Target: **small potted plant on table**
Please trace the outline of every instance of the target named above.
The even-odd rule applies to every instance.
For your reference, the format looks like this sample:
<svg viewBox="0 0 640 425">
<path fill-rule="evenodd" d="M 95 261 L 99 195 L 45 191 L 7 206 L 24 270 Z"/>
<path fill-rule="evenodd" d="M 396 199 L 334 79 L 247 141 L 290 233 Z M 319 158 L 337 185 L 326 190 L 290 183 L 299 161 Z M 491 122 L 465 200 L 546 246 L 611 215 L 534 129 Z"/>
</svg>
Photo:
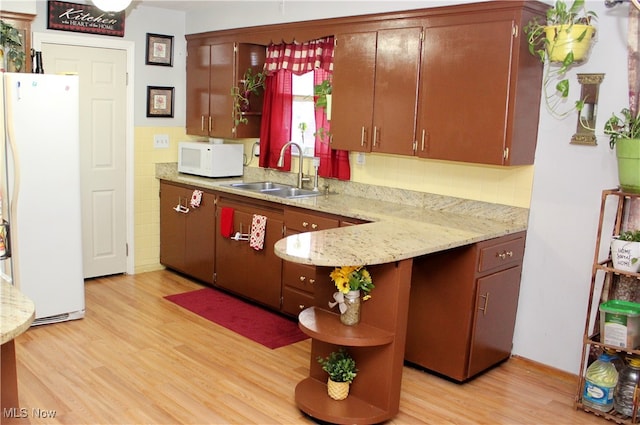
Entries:
<svg viewBox="0 0 640 425">
<path fill-rule="evenodd" d="M 640 193 L 640 113 L 633 114 L 628 108 L 622 108 L 620 117 L 614 114 L 606 122 L 604 128 L 604 133 L 609 136 L 609 144 L 612 150 L 615 146 L 618 165 L 618 173 L 620 186 L 623 191 L 635 193 Z"/>
<path fill-rule="evenodd" d="M 339 351 L 330 353 L 326 358 L 318 357 L 318 362 L 322 365 L 322 369 L 329 374 L 327 386 L 328 390 L 328 395 L 335 400 L 344 400 L 348 396 L 350 386 L 357 374 L 356 363 L 343 347 Z"/>
<path fill-rule="evenodd" d="M 621 232 L 620 235 L 614 237 L 611 243 L 611 255 L 613 266 L 615 269 L 637 273 L 640 269 L 640 230 L 631 230 Z"/>
</svg>

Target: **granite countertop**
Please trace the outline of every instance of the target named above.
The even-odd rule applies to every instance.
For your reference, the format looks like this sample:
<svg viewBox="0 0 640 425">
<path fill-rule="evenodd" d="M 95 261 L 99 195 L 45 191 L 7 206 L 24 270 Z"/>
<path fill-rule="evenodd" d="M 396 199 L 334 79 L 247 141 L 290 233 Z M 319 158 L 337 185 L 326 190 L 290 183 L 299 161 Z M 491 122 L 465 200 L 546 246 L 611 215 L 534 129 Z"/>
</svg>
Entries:
<svg viewBox="0 0 640 425">
<path fill-rule="evenodd" d="M 156 165 L 156 178 L 192 185 L 201 188 L 242 195 L 251 198 L 364 220 L 370 223 L 289 236 L 278 241 L 274 247 L 276 255 L 286 260 L 298 263 L 323 266 L 362 265 L 382 264 L 423 255 L 523 231 L 527 229 L 528 209 L 419 192 L 332 180 L 321 180 L 321 186 L 328 183 L 330 194 L 311 198 L 287 199 L 232 188 L 227 186 L 231 182 L 242 180 L 246 182 L 271 181 L 295 185 L 297 174 L 246 166 L 243 178 L 229 179 L 210 179 L 178 173 L 174 163 Z"/>
<path fill-rule="evenodd" d="M 0 290 L 0 344 L 3 344 L 13 339 L 27 330 L 35 318 L 35 306 L 33 302 L 12 285 L 2 279 Z"/>
</svg>

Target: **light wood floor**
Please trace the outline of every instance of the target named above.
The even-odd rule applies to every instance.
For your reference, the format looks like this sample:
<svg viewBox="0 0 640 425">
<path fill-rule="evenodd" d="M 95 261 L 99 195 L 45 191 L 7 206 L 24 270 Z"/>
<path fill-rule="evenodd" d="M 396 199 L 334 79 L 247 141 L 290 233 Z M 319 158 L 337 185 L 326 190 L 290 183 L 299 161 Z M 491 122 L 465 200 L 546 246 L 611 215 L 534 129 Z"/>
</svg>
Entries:
<svg viewBox="0 0 640 425">
<path fill-rule="evenodd" d="M 86 319 L 33 328 L 16 339 L 20 406 L 29 418 L 23 423 L 42 424 L 284 424 L 315 423 L 296 408 L 294 400 L 294 385 L 308 375 L 310 340 L 273 350 L 266 348 L 164 300 L 162 296 L 195 289 L 201 286 L 167 270 L 130 276 L 120 276 L 90 280 L 86 284 Z M 520 359 L 514 358 L 470 382 L 460 385 L 409 367 L 404 368 L 400 412 L 389 424 L 607 424 L 604 419 L 573 409 L 576 378 Z M 36 418 L 38 412 L 55 412 L 55 418 Z"/>
</svg>

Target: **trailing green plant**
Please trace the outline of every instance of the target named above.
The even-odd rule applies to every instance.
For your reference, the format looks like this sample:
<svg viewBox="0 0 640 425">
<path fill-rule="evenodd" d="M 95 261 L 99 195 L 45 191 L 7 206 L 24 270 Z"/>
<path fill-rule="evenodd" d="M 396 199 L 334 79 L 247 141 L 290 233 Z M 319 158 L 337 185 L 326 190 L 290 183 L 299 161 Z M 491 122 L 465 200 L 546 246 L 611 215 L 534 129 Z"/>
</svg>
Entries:
<svg viewBox="0 0 640 425">
<path fill-rule="evenodd" d="M 322 365 L 322 369 L 329 374 L 330 379 L 335 382 L 353 382 L 358 372 L 355 361 L 353 359 L 344 348 L 340 348 L 337 352 L 330 353 L 327 357 L 323 358 L 319 355 L 316 360 Z"/>
<path fill-rule="evenodd" d="M 17 70 L 21 70 L 25 62 L 26 54 L 23 44 L 22 38 L 19 31 L 16 28 L 2 20 L 0 20 L 0 47 L 5 49 L 4 54 L 8 62 L 12 62 Z"/>
<path fill-rule="evenodd" d="M 249 108 L 249 98 L 251 94 L 258 95 L 264 90 L 266 73 L 262 72 L 253 73 L 252 68 L 248 68 L 245 72 L 240 82 L 240 86 L 235 86 L 231 88 L 231 94 L 234 100 L 234 110 L 233 112 L 235 125 L 244 124 L 248 124 L 248 119 L 241 114 Z"/>
<path fill-rule="evenodd" d="M 558 118 L 563 118 L 574 110 L 580 111 L 584 108 L 585 99 L 578 99 L 568 111 L 558 113 L 558 108 L 565 102 L 569 95 L 569 81 L 566 75 L 569 68 L 578 63 L 571 49 L 560 61 L 554 61 L 550 59 L 556 46 L 548 37 L 546 29 L 552 26 L 562 26 L 555 31 L 563 31 L 568 34 L 573 31 L 575 25 L 586 25 L 593 26 L 593 21 L 598 18 L 596 13 L 586 9 L 584 0 L 576 0 L 569 6 L 563 0 L 557 0 L 554 6 L 548 9 L 546 13 L 546 23 L 539 22 L 538 17 L 534 17 L 523 29 L 527 37 L 529 52 L 540 59 L 545 65 L 545 70 L 543 80 L 545 103 L 549 111 Z M 581 41 L 586 37 L 590 30 L 585 28 L 578 37 L 576 41 Z M 558 66 L 551 68 L 551 62 Z M 549 86 L 554 86 L 550 94 Z"/>
<path fill-rule="evenodd" d="M 618 237 L 619 240 L 626 241 L 640 242 L 640 230 L 630 230 L 626 231 L 622 231 Z"/>
<path fill-rule="evenodd" d="M 328 106 L 327 95 L 332 95 L 332 83 L 330 79 L 326 79 L 321 83 L 314 86 L 314 95 L 316 99 L 315 104 L 315 108 L 323 108 L 326 110 Z M 319 137 L 322 142 L 327 141 L 331 138 L 331 133 L 323 127 L 319 127 L 313 135 Z"/>
<path fill-rule="evenodd" d="M 638 113 L 634 115 L 631 112 L 629 108 L 622 108 L 620 117 L 614 113 L 606 122 L 604 128 L 604 133 L 609 136 L 609 145 L 612 150 L 619 139 L 640 139 L 640 108 Z"/>
<path fill-rule="evenodd" d="M 315 106 L 318 108 L 327 108 L 327 95 L 332 93 L 332 84 L 330 79 L 326 79 L 321 83 L 314 86 L 314 95 L 316 98 Z"/>
</svg>

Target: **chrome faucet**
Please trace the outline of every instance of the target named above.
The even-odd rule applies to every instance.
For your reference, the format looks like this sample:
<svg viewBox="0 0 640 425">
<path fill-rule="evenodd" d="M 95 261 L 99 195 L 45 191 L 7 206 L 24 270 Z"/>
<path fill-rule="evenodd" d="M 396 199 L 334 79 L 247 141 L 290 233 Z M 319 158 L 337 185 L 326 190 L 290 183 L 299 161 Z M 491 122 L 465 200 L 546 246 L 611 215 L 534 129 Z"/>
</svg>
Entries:
<svg viewBox="0 0 640 425">
<path fill-rule="evenodd" d="M 298 155 L 299 159 L 298 160 L 299 164 L 298 179 L 297 187 L 302 190 L 303 186 L 303 182 L 311 181 L 309 177 L 304 177 L 303 172 L 303 151 L 301 147 L 298 143 L 292 142 L 287 142 L 281 149 L 280 156 L 276 166 L 280 167 L 284 166 L 284 155 L 286 148 L 291 145 L 295 146 L 298 150 Z"/>
</svg>

